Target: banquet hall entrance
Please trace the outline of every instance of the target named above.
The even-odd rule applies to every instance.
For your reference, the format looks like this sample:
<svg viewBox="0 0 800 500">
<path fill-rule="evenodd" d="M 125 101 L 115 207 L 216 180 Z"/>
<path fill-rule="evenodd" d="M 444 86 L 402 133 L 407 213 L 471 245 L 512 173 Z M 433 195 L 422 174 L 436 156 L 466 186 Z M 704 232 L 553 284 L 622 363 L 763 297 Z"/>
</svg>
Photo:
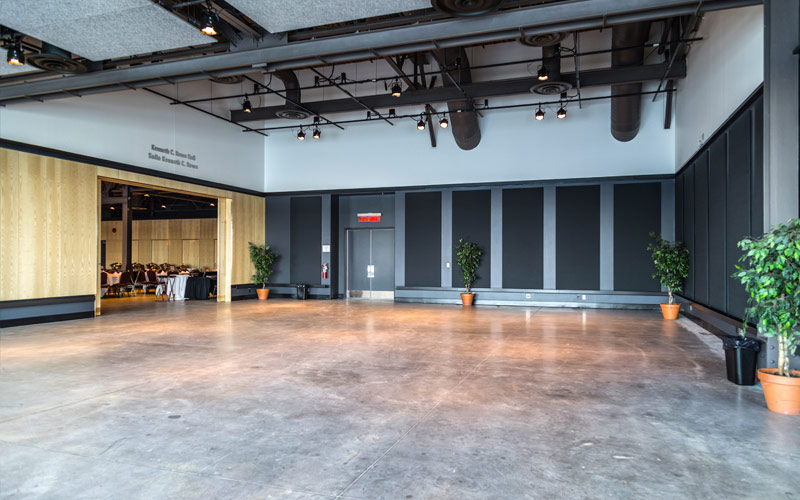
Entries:
<svg viewBox="0 0 800 500">
<path fill-rule="evenodd" d="M 218 226 L 218 199 L 164 189 L 102 181 L 101 188 L 99 261 L 101 306 L 106 314 L 123 309 L 150 307 L 159 302 L 215 299 L 218 291 L 219 249 Z"/>
</svg>

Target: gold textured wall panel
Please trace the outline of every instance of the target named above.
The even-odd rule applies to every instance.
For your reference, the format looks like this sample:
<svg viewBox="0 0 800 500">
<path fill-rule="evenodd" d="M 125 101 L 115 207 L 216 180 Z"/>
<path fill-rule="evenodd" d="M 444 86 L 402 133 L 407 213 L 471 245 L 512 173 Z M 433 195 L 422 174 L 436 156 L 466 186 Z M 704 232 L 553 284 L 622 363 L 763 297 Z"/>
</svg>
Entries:
<svg viewBox="0 0 800 500">
<path fill-rule="evenodd" d="M 233 193 L 231 211 L 233 231 L 233 242 L 232 257 L 233 263 L 232 284 L 240 284 L 251 283 L 252 276 L 254 271 L 249 255 L 249 242 L 260 244 L 265 243 L 265 199 L 244 194 Z"/>
<path fill-rule="evenodd" d="M 97 243 L 97 209 L 98 203 L 96 167 L 0 148 L 0 300 L 12 300 L 96 294 Z"/>
<path fill-rule="evenodd" d="M 132 261 L 144 264 L 152 262 L 159 264 L 163 263 L 213 269 L 217 268 L 216 259 L 216 246 L 217 219 L 172 219 L 170 220 L 133 220 L 132 225 Z M 101 226 L 101 240 L 106 240 L 106 264 L 120 261 L 122 253 L 121 231 L 122 221 L 102 221 Z M 183 240 L 199 240 L 198 252 L 188 261 L 183 252 Z M 158 251 L 154 255 L 153 251 L 154 246 Z M 116 227 L 116 232 L 112 231 Z"/>
</svg>

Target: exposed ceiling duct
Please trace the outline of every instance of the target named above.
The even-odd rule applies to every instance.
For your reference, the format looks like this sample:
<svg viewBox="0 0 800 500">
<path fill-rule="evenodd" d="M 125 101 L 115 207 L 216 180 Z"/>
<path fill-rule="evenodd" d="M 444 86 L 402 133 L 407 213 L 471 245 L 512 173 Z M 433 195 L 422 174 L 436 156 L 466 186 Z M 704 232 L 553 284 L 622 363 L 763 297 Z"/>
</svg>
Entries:
<svg viewBox="0 0 800 500">
<path fill-rule="evenodd" d="M 216 83 L 232 85 L 233 84 L 241 84 L 244 80 L 244 75 L 231 75 L 227 76 L 215 76 L 210 78 L 209 80 Z"/>
<path fill-rule="evenodd" d="M 554 45 L 559 43 L 570 33 L 562 31 L 563 32 L 558 32 L 526 35 L 520 38 L 519 42 L 525 45 L 537 47 L 542 47 Z"/>
<path fill-rule="evenodd" d="M 641 118 L 641 98 L 638 94 L 642 87 L 641 82 L 611 85 L 611 116 L 610 129 L 614 138 L 622 142 L 627 142 L 635 138 L 639 130 Z M 612 68 L 627 66 L 641 66 L 644 61 L 644 45 L 648 39 L 651 25 L 648 21 L 612 26 Z M 626 47 L 635 47 L 630 49 L 618 50 Z"/>
<path fill-rule="evenodd" d="M 460 99 L 447 102 L 450 118 L 449 123 L 455 142 L 461 150 L 472 150 L 480 143 L 481 135 L 476 111 L 472 110 L 473 104 L 471 99 Z M 472 83 L 471 73 L 466 50 L 462 47 L 445 49 L 437 52 L 437 59 L 443 62 L 448 69 L 442 68 L 442 82 L 444 87 L 456 86 L 457 81 L 459 85 Z M 471 111 L 462 111 L 469 108 Z"/>
<path fill-rule="evenodd" d="M 449 15 L 461 17 L 468 16 L 475 16 L 485 14 L 496 10 L 502 2 L 502 0 L 431 0 L 432 7 L 438 11 Z"/>
<path fill-rule="evenodd" d="M 66 74 L 73 74 L 84 73 L 88 71 L 88 66 L 82 62 L 72 58 L 69 52 L 46 42 L 42 42 L 42 48 L 40 53 L 36 54 L 31 54 L 27 56 L 27 61 L 30 65 L 43 70 Z"/>
<path fill-rule="evenodd" d="M 542 65 L 547 71 L 548 79 L 532 86 L 530 90 L 536 94 L 549 96 L 561 94 L 571 89 L 572 85 L 568 82 L 562 81 L 561 72 L 560 44 L 542 46 Z"/>
<path fill-rule="evenodd" d="M 276 116 L 286 119 L 295 120 L 302 120 L 307 118 L 312 115 L 307 111 L 298 107 L 295 103 L 301 103 L 301 92 L 297 77 L 293 71 L 289 70 L 279 70 L 274 72 L 274 76 L 283 81 L 286 97 L 285 107 L 275 112 Z"/>
</svg>

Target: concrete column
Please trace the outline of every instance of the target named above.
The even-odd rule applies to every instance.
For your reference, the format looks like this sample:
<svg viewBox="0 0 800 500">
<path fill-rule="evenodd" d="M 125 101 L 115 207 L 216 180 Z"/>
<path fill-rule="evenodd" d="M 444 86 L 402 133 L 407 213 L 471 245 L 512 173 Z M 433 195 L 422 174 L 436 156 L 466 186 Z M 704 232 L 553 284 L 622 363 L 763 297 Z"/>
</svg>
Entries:
<svg viewBox="0 0 800 500">
<path fill-rule="evenodd" d="M 545 186 L 543 189 L 543 289 L 556 289 L 556 190 L 555 186 Z"/>
<path fill-rule="evenodd" d="M 405 286 L 405 192 L 400 191 L 395 193 L 394 200 L 395 198 L 395 287 Z"/>
<path fill-rule="evenodd" d="M 490 239 L 491 243 L 490 262 L 490 288 L 502 288 L 502 278 L 503 270 L 502 263 L 503 253 L 502 220 L 503 216 L 502 211 L 503 202 L 502 197 L 502 188 L 497 187 L 491 189 L 491 220 Z"/>
<path fill-rule="evenodd" d="M 442 191 L 441 228 L 442 241 L 441 244 L 441 287 L 446 288 L 452 287 L 452 269 L 454 264 L 452 260 L 452 191 L 448 189 Z"/>
<path fill-rule="evenodd" d="M 764 5 L 765 34 L 764 39 L 765 58 L 764 109 L 764 230 L 768 231 L 770 227 L 798 216 L 798 206 L 800 202 L 800 151 L 798 144 L 800 140 L 799 107 L 800 74 L 797 55 L 792 53 L 800 40 L 800 3 L 796 0 L 765 0 Z M 771 339 L 767 348 L 767 367 L 777 367 L 777 340 Z M 800 359 L 794 358 L 791 368 L 800 369 Z"/>
<path fill-rule="evenodd" d="M 614 185 L 611 183 L 604 183 L 600 185 L 600 290 L 614 290 Z"/>
</svg>

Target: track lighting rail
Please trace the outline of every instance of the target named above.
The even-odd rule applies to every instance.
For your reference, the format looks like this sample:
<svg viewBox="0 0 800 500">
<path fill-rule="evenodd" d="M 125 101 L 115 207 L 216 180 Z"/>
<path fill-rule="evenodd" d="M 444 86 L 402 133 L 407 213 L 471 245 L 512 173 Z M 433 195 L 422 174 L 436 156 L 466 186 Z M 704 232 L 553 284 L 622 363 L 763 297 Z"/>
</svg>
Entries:
<svg viewBox="0 0 800 500">
<path fill-rule="evenodd" d="M 333 121 L 309 109 L 298 102 L 288 97 L 285 92 L 272 90 L 269 86 L 262 83 L 244 74 L 244 78 L 265 89 L 270 93 L 273 93 L 283 98 L 287 101 L 301 109 L 327 122 L 327 124 L 333 125 L 342 130 L 345 129 Z"/>
<path fill-rule="evenodd" d="M 315 68 L 311 67 L 309 69 L 317 75 L 318 75 L 320 79 L 331 82 L 333 82 L 334 86 L 347 95 L 351 99 L 357 103 L 365 109 L 375 114 L 381 119 L 393 126 L 395 125 L 376 110 L 363 102 L 347 90 L 345 89 L 338 83 L 334 80 L 324 75 Z"/>
<path fill-rule="evenodd" d="M 560 99 L 549 101 L 538 101 L 530 103 L 525 103 L 495 106 L 491 106 L 487 105 L 480 108 L 480 111 L 489 111 L 511 109 L 546 106 L 551 105 L 560 105 L 564 103 L 564 99 Z M 595 101 L 609 99 L 613 97 L 643 96 L 657 94 L 666 94 L 675 92 L 675 89 L 664 89 L 657 91 L 646 91 L 624 94 L 613 96 L 609 95 L 570 99 L 569 102 L 590 101 Z M 242 132 L 255 131 L 266 131 L 307 128 L 315 125 L 313 124 L 305 124 L 301 125 L 292 125 L 260 128 L 245 130 Z M 437 116 L 441 113 L 426 111 L 400 115 L 395 115 L 392 117 L 398 119 L 411 118 L 416 123 L 420 117 L 424 117 Z M 370 118 L 364 118 L 362 119 L 356 119 L 340 120 L 336 122 L 339 124 L 345 124 L 369 122 L 375 120 Z M 450 110 L 449 114 L 461 112 L 474 111 L 474 108 L 464 108 L 456 110 Z M 318 124 L 321 126 L 327 124 Z"/>
</svg>

